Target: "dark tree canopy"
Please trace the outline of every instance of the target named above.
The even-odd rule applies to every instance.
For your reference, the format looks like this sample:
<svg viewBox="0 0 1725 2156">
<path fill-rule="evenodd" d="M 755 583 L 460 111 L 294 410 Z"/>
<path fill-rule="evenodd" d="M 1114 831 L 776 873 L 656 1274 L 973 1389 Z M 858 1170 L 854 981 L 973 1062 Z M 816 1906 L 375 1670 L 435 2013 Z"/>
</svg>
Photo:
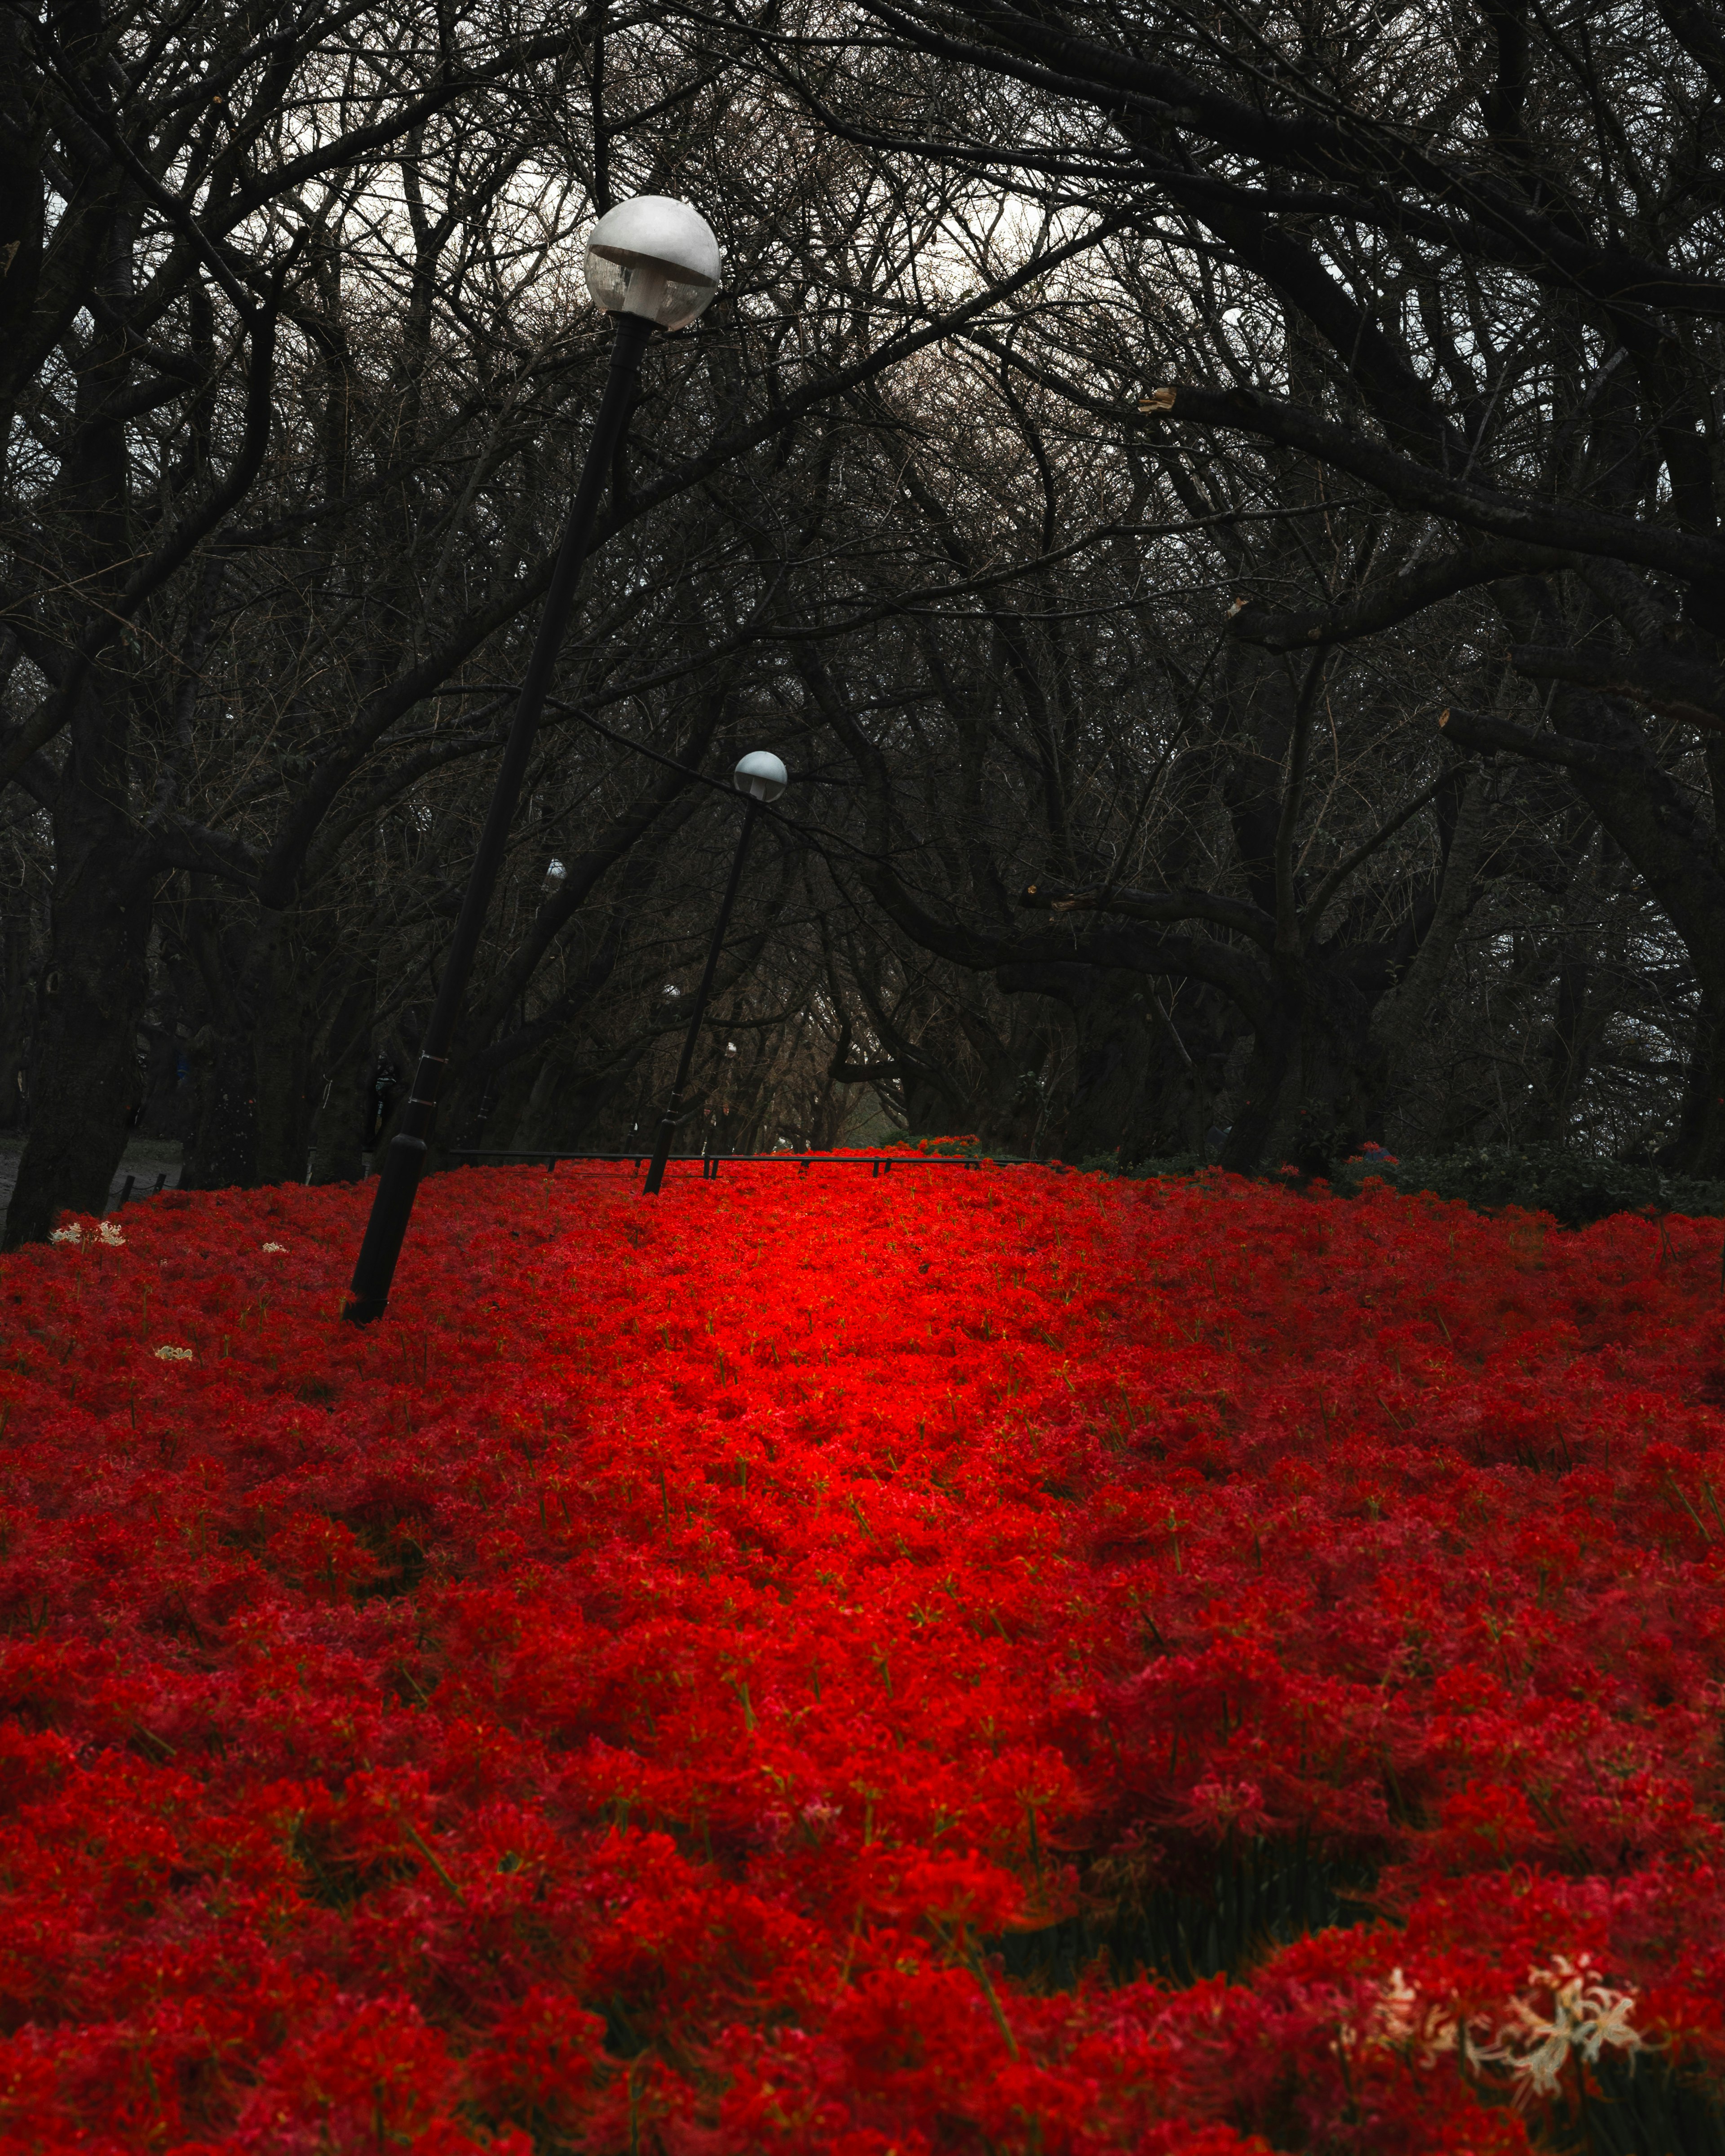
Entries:
<svg viewBox="0 0 1725 2156">
<path fill-rule="evenodd" d="M 45 1235 L 61 1207 L 100 1209 L 131 1127 L 183 1140 L 187 1183 L 355 1177 L 418 1044 L 603 367 L 608 331 L 582 289 L 581 234 L 617 198 L 655 189 L 696 202 L 722 240 L 725 292 L 694 332 L 655 341 L 562 660 L 442 1111 L 446 1145 L 615 1146 L 656 1114 L 734 829 L 736 754 L 772 747 L 797 777 L 755 854 L 697 1069 L 706 1143 L 739 1147 L 962 1129 L 1022 1151 L 1327 1166 L 1369 1138 L 1415 1150 L 1537 1137 L 1725 1173 L 1725 545 L 1717 529 L 1722 29 L 1708 8 L 1079 6 L 685 9 L 170 8 L 128 1 L 0 15 L 0 376 L 5 386 L 0 1112 L 25 1142 L 8 1242 Z"/>
</svg>

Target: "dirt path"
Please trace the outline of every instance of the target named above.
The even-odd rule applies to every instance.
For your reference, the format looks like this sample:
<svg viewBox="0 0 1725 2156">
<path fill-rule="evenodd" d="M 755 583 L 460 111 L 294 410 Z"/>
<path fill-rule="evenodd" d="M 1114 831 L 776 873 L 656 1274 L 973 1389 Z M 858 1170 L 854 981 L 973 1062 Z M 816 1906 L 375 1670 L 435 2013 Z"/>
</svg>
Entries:
<svg viewBox="0 0 1725 2156">
<path fill-rule="evenodd" d="M 182 1164 L 154 1146 L 145 1154 L 130 1147 L 110 1184 L 106 1210 L 112 1212 L 121 1204 L 123 1192 L 131 1199 L 151 1194 L 157 1186 L 157 1177 L 163 1178 L 162 1188 L 177 1188 Z M 14 1189 L 22 1150 L 20 1143 L 0 1147 L 0 1219 L 3 1219 Z M 132 1185 L 126 1194 L 128 1178 Z"/>
</svg>

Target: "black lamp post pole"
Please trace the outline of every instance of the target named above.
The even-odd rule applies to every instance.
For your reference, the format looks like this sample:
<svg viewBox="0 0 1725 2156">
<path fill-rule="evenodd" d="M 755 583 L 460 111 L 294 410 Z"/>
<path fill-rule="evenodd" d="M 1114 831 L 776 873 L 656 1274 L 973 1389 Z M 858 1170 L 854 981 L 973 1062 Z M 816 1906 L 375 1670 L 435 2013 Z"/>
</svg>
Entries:
<svg viewBox="0 0 1725 2156">
<path fill-rule="evenodd" d="M 343 1316 L 354 1323 L 367 1323 L 383 1313 L 422 1173 L 444 1070 L 581 567 L 627 416 L 634 376 L 654 323 L 644 316 L 618 314 L 609 371 L 579 482 L 560 543 L 537 631 L 408 1099 L 388 1147 Z"/>
<path fill-rule="evenodd" d="M 700 1033 L 741 880 L 745 857 L 760 803 L 753 796 L 747 799 L 742 829 L 680 1059 L 671 1096 L 658 1127 L 643 1194 L 656 1194 L 660 1188 L 675 1130 L 684 1114 L 683 1098 Z"/>
</svg>

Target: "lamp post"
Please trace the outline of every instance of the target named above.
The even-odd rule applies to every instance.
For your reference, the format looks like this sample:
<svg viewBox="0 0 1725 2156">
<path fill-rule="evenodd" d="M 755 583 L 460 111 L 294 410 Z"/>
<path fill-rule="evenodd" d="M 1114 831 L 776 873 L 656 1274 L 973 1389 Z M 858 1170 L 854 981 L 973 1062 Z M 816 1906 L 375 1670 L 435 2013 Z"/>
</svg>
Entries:
<svg viewBox="0 0 1725 2156">
<path fill-rule="evenodd" d="M 670 1098 L 656 1132 L 643 1194 L 655 1194 L 660 1191 L 675 1130 L 685 1113 L 684 1096 L 699 1034 L 739 886 L 747 846 L 761 804 L 778 798 L 788 786 L 787 768 L 778 757 L 766 751 L 746 754 L 735 767 L 733 783 L 747 797 L 743 821 L 680 1058 Z"/>
<path fill-rule="evenodd" d="M 588 239 L 584 269 L 589 293 L 616 324 L 608 374 L 578 484 L 558 547 L 545 603 L 409 1096 L 385 1157 L 344 1317 L 364 1324 L 382 1315 L 413 1204 L 459 1012 L 584 556 L 627 415 L 633 382 L 645 345 L 655 326 L 670 331 L 690 326 L 704 311 L 717 288 L 721 260 L 716 239 L 705 221 L 688 205 L 664 197 L 642 196 L 617 205 L 599 219 Z"/>
</svg>

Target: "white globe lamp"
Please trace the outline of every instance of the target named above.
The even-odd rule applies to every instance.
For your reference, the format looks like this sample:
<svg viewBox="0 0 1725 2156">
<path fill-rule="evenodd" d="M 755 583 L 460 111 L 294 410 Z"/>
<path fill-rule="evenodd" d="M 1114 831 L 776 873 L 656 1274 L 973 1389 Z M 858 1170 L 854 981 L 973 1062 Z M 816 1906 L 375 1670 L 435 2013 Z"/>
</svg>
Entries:
<svg viewBox="0 0 1725 2156">
<path fill-rule="evenodd" d="M 691 205 L 665 196 L 644 195 L 618 204 L 602 217 L 588 238 L 584 268 L 587 284 L 593 300 L 608 314 L 639 316 L 665 331 L 686 328 L 698 318 L 717 291 L 721 270 L 720 248 L 710 226 Z"/>
<path fill-rule="evenodd" d="M 732 778 L 737 788 L 755 801 L 765 803 L 775 800 L 785 792 L 788 783 L 787 767 L 777 756 L 767 752 L 753 752 L 744 756 L 736 765 Z"/>
</svg>

